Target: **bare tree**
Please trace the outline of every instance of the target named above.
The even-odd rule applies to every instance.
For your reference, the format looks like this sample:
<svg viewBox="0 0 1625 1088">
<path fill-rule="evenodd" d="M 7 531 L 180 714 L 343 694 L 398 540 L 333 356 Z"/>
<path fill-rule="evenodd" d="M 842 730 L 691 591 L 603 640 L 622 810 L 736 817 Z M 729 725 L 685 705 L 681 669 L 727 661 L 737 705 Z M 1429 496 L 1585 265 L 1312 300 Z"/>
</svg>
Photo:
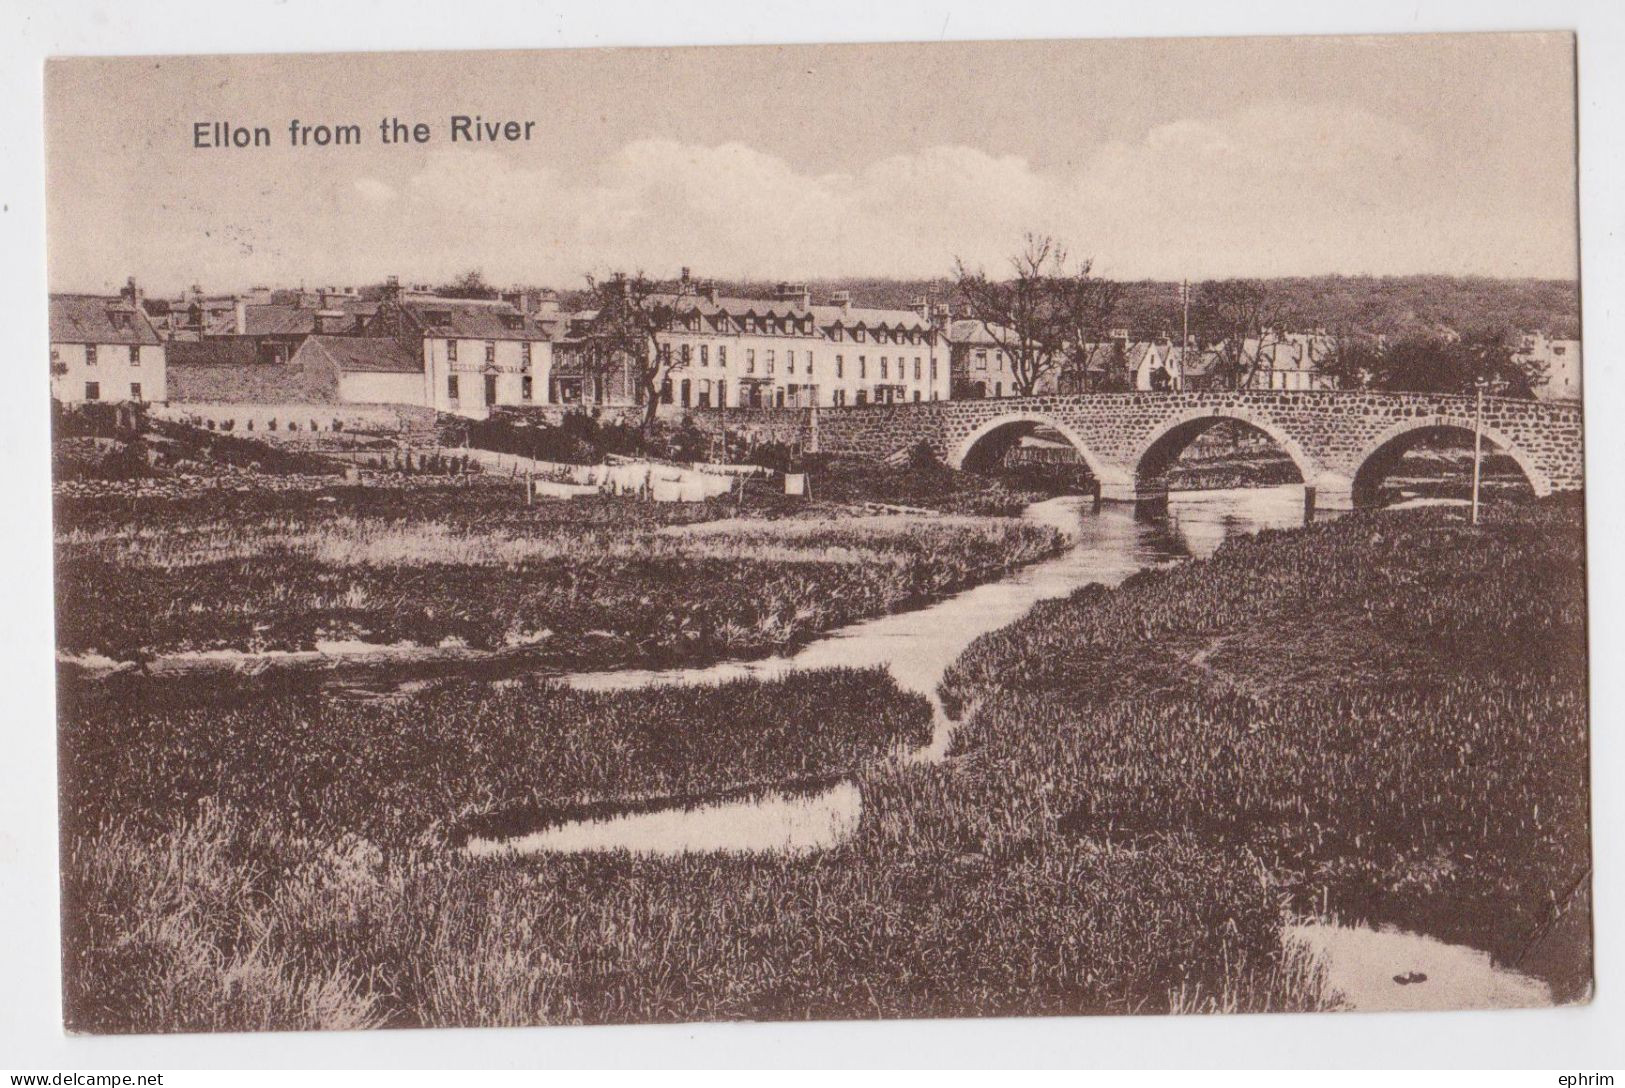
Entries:
<svg viewBox="0 0 1625 1088">
<path fill-rule="evenodd" d="M 1215 369 L 1219 381 L 1229 388 L 1245 388 L 1262 362 L 1278 345 L 1284 313 L 1261 281 L 1242 279 L 1206 281 L 1196 287 L 1192 304 L 1192 315 L 1201 339 L 1215 351 L 1218 359 Z"/>
<path fill-rule="evenodd" d="M 1081 383 L 1085 383 L 1091 346 L 1104 340 L 1116 313 L 1123 294 L 1122 284 L 1092 276 L 1092 261 L 1085 259 L 1079 262 L 1071 273 L 1056 278 L 1053 284 L 1056 298 L 1055 315 L 1059 328 L 1061 351 Z"/>
<path fill-rule="evenodd" d="M 638 272 L 632 276 L 618 271 L 603 281 L 587 277 L 595 313 L 589 325 L 587 348 L 589 363 L 601 377 L 613 366 L 626 364 L 635 383 L 638 401 L 644 406 L 643 430 L 648 431 L 655 421 L 663 388 L 673 363 L 669 345 L 661 343 L 661 335 L 671 329 L 676 312 L 675 292 Z"/>
<path fill-rule="evenodd" d="M 1010 363 L 1017 394 L 1030 397 L 1041 379 L 1059 364 L 1064 337 L 1058 282 L 1066 278 L 1064 248 L 1051 236 L 1028 233 L 1023 250 L 1010 259 L 1011 277 L 997 281 L 955 259 L 956 290 L 974 319 L 979 321 Z"/>
</svg>

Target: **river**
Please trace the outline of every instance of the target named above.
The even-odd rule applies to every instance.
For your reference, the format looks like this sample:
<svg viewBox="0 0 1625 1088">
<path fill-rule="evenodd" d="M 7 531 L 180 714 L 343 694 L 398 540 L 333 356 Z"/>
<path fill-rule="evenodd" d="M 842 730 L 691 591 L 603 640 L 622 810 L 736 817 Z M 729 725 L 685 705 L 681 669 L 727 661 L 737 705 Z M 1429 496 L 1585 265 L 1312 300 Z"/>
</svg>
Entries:
<svg viewBox="0 0 1625 1088">
<path fill-rule="evenodd" d="M 923 695 L 934 709 L 933 735 L 929 744 L 898 756 L 911 762 L 943 759 L 958 723 L 944 714 L 937 688 L 947 669 L 979 636 L 1017 621 L 1040 600 L 1063 596 L 1093 582 L 1113 587 L 1138 571 L 1209 555 L 1228 538 L 1262 529 L 1302 526 L 1305 506 L 1301 484 L 1275 487 L 1174 493 L 1165 516 L 1144 517 L 1127 505 L 1097 504 L 1086 498 L 1064 497 L 1033 504 L 1023 516 L 1062 529 L 1074 542 L 1066 551 L 920 609 L 877 617 L 832 631 L 790 655 L 689 668 L 608 670 L 566 674 L 559 679 L 577 689 L 603 691 L 662 685 L 712 685 L 743 678 L 773 679 L 793 672 L 835 667 L 886 667 L 902 689 Z M 844 783 L 815 794 L 768 792 L 753 800 L 729 799 L 715 804 L 638 812 L 554 826 L 500 842 L 476 839 L 467 846 L 471 852 L 587 850 L 618 846 L 643 852 L 671 854 L 710 849 L 806 851 L 825 848 L 853 831 L 861 804 L 859 793 Z M 731 843 L 719 829 L 733 824 L 739 831 Z"/>
<path fill-rule="evenodd" d="M 1165 516 L 1143 517 L 1128 507 L 1075 498 L 1057 498 L 1031 506 L 1024 516 L 1063 529 L 1073 542 L 1066 552 L 914 611 L 878 617 L 831 632 L 789 656 L 697 668 L 579 672 L 561 678 L 581 690 L 618 690 L 652 685 L 715 684 L 743 677 L 773 678 L 797 671 L 840 666 L 886 668 L 902 688 L 923 695 L 933 706 L 935 724 L 929 744 L 897 755 L 901 761 L 936 761 L 945 757 L 957 723 L 945 714 L 936 690 L 946 670 L 978 636 L 1014 622 L 1041 600 L 1059 597 L 1094 582 L 1114 587 L 1135 572 L 1210 555 L 1226 540 L 1266 528 L 1290 528 L 1304 524 L 1304 493 L 1300 484 L 1277 487 L 1173 493 Z M 641 807 L 620 814 L 554 824 L 509 839 L 470 839 L 465 850 L 479 856 L 620 849 L 657 856 L 710 851 L 805 853 L 831 848 L 857 832 L 862 817 L 862 791 L 848 779 L 813 791 L 788 786 L 693 806 Z M 1550 1004 L 1547 984 L 1495 964 L 1486 952 L 1391 928 L 1303 919 L 1286 925 L 1282 940 L 1303 947 L 1322 967 L 1340 1008 L 1368 1010 L 1527 1007 Z"/>
</svg>

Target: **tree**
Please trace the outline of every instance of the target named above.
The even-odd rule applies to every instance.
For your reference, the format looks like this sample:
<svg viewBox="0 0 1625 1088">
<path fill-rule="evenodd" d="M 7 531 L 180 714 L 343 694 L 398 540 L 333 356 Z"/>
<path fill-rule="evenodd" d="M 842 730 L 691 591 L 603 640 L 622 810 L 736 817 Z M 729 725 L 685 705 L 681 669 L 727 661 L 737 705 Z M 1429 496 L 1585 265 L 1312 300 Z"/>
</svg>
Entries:
<svg viewBox="0 0 1625 1088">
<path fill-rule="evenodd" d="M 1316 369 L 1334 381 L 1339 389 L 1366 389 L 1377 381 L 1382 369 L 1381 341 L 1377 337 L 1357 333 L 1345 326 L 1332 333 L 1326 352 L 1314 359 Z"/>
<path fill-rule="evenodd" d="M 1010 259 L 1011 277 L 993 281 L 981 269 L 973 270 L 956 257 L 955 274 L 957 292 L 974 319 L 980 322 L 1010 365 L 1017 394 L 1030 397 L 1041 379 L 1058 365 L 1064 342 L 1060 282 L 1067 278 L 1065 249 L 1051 236 L 1028 233 L 1023 250 Z M 1083 275 L 1087 278 L 1088 262 L 1083 263 Z"/>
<path fill-rule="evenodd" d="M 1248 385 L 1266 353 L 1272 351 L 1278 341 L 1285 315 L 1264 284 L 1259 280 L 1235 279 L 1219 281 L 1204 281 L 1195 288 L 1192 301 L 1192 317 L 1200 341 L 1214 350 L 1217 356 L 1214 378 L 1224 387 L 1240 389 Z"/>
<path fill-rule="evenodd" d="M 1080 262 L 1072 273 L 1056 278 L 1053 285 L 1056 296 L 1055 314 L 1062 352 L 1067 361 L 1067 369 L 1076 376 L 1080 390 L 1087 386 L 1089 357 L 1092 345 L 1105 340 L 1123 295 L 1123 287 L 1120 283 L 1091 276 L 1092 261 L 1085 259 Z M 1126 362 L 1119 346 L 1113 363 Z"/>
<path fill-rule="evenodd" d="M 444 297 L 453 298 L 481 300 L 489 300 L 499 298 L 499 292 L 485 281 L 481 269 L 475 268 L 463 272 L 450 283 L 437 287 L 437 293 Z"/>
<path fill-rule="evenodd" d="M 1420 335 L 1391 342 L 1378 355 L 1374 385 L 1384 390 L 1468 394 L 1480 379 L 1493 384 L 1504 396 L 1529 397 L 1546 379 L 1545 364 L 1537 360 L 1515 358 L 1511 338 L 1501 331 L 1484 330 L 1459 339 Z"/>
<path fill-rule="evenodd" d="M 626 364 L 635 382 L 638 401 L 645 406 L 643 428 L 646 433 L 655 422 L 663 387 L 672 366 L 670 347 L 660 339 L 672 326 L 676 311 L 676 292 L 646 277 L 640 272 L 630 276 L 619 271 L 602 281 L 587 277 L 594 315 L 589 324 L 587 342 L 588 362 L 601 377 L 614 365 Z"/>
</svg>

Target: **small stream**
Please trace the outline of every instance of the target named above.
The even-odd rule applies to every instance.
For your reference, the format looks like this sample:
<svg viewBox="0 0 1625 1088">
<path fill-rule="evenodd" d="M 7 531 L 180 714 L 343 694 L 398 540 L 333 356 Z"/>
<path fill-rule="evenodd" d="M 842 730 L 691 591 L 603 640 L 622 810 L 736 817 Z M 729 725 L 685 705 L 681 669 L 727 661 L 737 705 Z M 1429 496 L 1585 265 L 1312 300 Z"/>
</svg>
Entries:
<svg viewBox="0 0 1625 1088">
<path fill-rule="evenodd" d="M 691 668 L 578 672 L 559 679 L 581 690 L 610 691 L 657 685 L 707 685 L 748 677 L 771 679 L 804 669 L 884 666 L 903 689 L 926 697 L 935 712 L 931 742 L 897 757 L 903 761 L 932 762 L 944 759 L 958 723 L 945 714 L 936 689 L 948 668 L 977 637 L 1021 619 L 1038 601 L 1060 597 L 1092 582 L 1114 587 L 1138 571 L 1211 555 L 1226 539 L 1264 529 L 1302 526 L 1305 507 L 1301 484 L 1276 487 L 1174 493 L 1165 516 L 1146 518 L 1129 507 L 1067 497 L 1034 504 L 1024 516 L 1062 529 L 1074 542 L 1065 552 L 914 611 L 882 616 L 833 631 L 788 656 Z M 642 805 L 627 811 L 549 825 L 508 839 L 471 838 L 464 849 L 475 856 L 618 850 L 666 856 L 695 852 L 808 853 L 836 846 L 858 832 L 863 800 L 857 782 L 847 779 L 811 792 L 788 786 L 691 806 Z M 1309 920 L 1286 925 L 1283 940 L 1303 947 L 1325 968 L 1328 987 L 1339 995 L 1339 1008 L 1365 1010 L 1528 1008 L 1551 1004 L 1551 991 L 1544 982 L 1494 964 L 1488 953 L 1387 927 Z"/>
<path fill-rule="evenodd" d="M 948 668 L 978 637 L 1017 621 L 1041 600 L 1064 596 L 1091 582 L 1114 586 L 1138 571 L 1211 555 L 1226 538 L 1263 529 L 1302 526 L 1305 496 L 1301 484 L 1276 487 L 1175 493 L 1165 516 L 1146 518 L 1127 505 L 1101 504 L 1079 497 L 1061 497 L 1032 505 L 1023 516 L 1062 529 L 1075 543 L 1066 551 L 917 610 L 881 616 L 836 629 L 790 655 L 696 667 L 591 671 L 560 675 L 559 680 L 580 690 L 609 691 L 668 685 L 713 685 L 744 678 L 775 679 L 793 672 L 836 667 L 885 667 L 903 690 L 924 696 L 933 707 L 933 735 L 928 745 L 899 755 L 905 761 L 934 762 L 945 757 L 957 723 L 944 713 L 937 688 Z M 804 850 L 833 845 L 857 830 L 862 796 L 848 781 L 811 795 L 766 791 L 757 798 L 600 817 L 550 827 L 503 841 L 471 840 L 467 849 L 480 853 L 626 849 L 659 855 L 711 850 L 755 851 Z"/>
</svg>

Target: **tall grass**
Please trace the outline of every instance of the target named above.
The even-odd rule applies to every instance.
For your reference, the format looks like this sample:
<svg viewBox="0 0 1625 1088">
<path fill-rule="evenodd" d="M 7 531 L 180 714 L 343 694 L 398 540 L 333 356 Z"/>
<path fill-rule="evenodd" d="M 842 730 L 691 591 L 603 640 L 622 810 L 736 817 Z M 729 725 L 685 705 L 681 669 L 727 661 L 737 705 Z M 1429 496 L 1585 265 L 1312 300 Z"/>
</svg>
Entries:
<svg viewBox="0 0 1625 1088">
<path fill-rule="evenodd" d="M 1329 907 L 1347 917 L 1393 923 L 1490 950 L 1503 964 L 1515 962 L 1589 867 L 1585 610 L 1582 525 L 1576 507 L 1498 510 L 1480 532 L 1439 511 L 1357 516 L 1298 532 L 1226 544 L 1209 562 L 1138 576 L 1114 593 L 1083 590 L 977 642 L 943 683 L 949 705 L 977 707 L 954 741 L 959 756 L 1000 771 L 999 794 L 1042 796 L 1045 806 L 1032 814 L 1062 832 L 1123 841 L 1185 831 L 1258 853 L 1299 911 Z M 1589 977 L 1587 949 L 1550 971 L 1559 995 L 1580 993 Z"/>
<path fill-rule="evenodd" d="M 660 532 L 722 511 L 704 504 L 661 512 L 626 500 L 599 500 L 532 508 L 495 489 L 449 489 L 395 497 L 337 489 L 328 495 L 262 496 L 211 503 L 180 501 L 131 504 L 96 502 L 58 504 L 57 581 L 59 649 L 130 660 L 183 651 L 308 649 L 322 639 L 434 645 L 452 639 L 483 650 L 525 645 L 539 660 L 565 667 L 690 663 L 781 651 L 824 630 L 981 582 L 1058 549 L 1064 541 L 1053 529 L 1007 519 L 934 518 L 765 520 L 736 518 L 714 532 Z"/>
</svg>

